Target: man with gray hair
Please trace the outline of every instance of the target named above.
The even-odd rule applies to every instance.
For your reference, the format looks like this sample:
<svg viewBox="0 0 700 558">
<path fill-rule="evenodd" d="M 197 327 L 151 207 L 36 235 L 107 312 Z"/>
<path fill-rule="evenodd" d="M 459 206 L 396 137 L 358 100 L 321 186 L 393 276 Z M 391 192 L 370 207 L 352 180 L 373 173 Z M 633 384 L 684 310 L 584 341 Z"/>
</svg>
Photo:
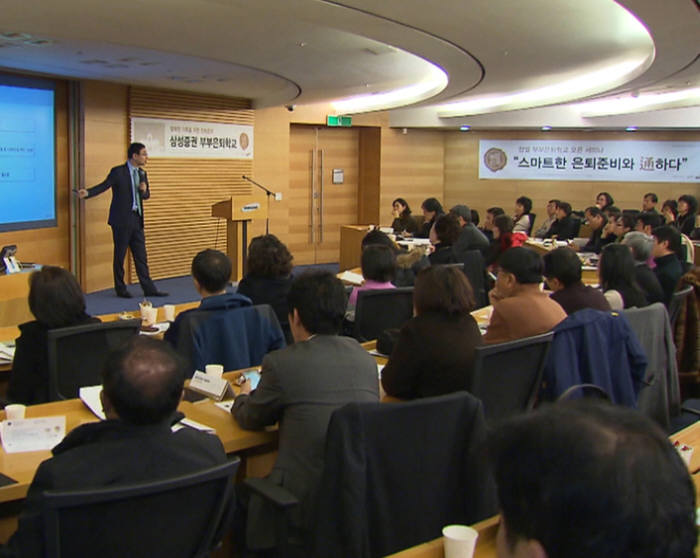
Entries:
<svg viewBox="0 0 700 558">
<path fill-rule="evenodd" d="M 664 302 L 664 293 L 660 283 L 656 275 L 647 263 L 650 258 L 654 242 L 653 237 L 642 232 L 636 231 L 629 231 L 623 238 L 621 242 L 629 248 L 635 262 L 635 277 L 639 285 L 645 294 L 649 303 Z"/>
<path fill-rule="evenodd" d="M 483 253 L 489 249 L 489 242 L 485 235 L 472 223 L 470 207 L 464 205 L 455 205 L 449 212 L 456 217 L 461 227 L 461 231 L 457 241 L 454 245 L 454 251 L 458 254 L 462 254 L 467 251 L 472 250 L 479 250 Z"/>
</svg>

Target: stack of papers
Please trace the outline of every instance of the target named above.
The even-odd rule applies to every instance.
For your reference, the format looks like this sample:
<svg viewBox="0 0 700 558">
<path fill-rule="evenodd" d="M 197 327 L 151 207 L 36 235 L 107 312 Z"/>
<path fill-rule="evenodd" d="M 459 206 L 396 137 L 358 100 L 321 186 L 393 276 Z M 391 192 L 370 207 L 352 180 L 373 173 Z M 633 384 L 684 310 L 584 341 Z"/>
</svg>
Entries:
<svg viewBox="0 0 700 558">
<path fill-rule="evenodd" d="M 4 343 L 0 342 L 0 364 L 7 364 L 12 362 L 14 358 L 15 351 L 15 347 L 14 343 Z"/>
<path fill-rule="evenodd" d="M 6 453 L 13 453 L 50 450 L 63 440 L 65 435 L 66 421 L 66 416 L 51 416 L 47 417 L 1 421 L 0 426 L 0 435 L 2 439 L 2 446 Z"/>
<path fill-rule="evenodd" d="M 359 274 L 349 271 L 344 271 L 337 276 L 341 281 L 358 286 L 363 284 L 364 280 L 363 275 Z"/>
</svg>

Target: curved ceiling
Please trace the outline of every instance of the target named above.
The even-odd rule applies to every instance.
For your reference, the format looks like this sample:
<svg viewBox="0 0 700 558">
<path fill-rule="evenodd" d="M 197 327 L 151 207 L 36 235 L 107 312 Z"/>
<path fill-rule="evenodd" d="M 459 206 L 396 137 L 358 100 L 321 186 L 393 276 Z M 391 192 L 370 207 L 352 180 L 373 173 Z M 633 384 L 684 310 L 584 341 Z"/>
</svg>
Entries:
<svg viewBox="0 0 700 558">
<path fill-rule="evenodd" d="M 0 66 L 76 78 L 87 78 L 251 98 L 257 107 L 294 103 L 307 103 L 383 93 L 420 83 L 438 67 L 447 75 L 448 82 L 406 102 L 436 106 L 548 88 L 582 76 L 601 76 L 600 71 L 620 63 L 632 62 L 624 76 L 620 71 L 609 81 L 593 77 L 578 91 L 515 103 L 496 104 L 487 111 L 508 110 L 599 95 L 607 90 L 616 94 L 649 89 L 675 89 L 700 85 L 700 65 L 697 60 L 700 20 L 695 3 L 690 0 L 531 0 L 522 3 L 509 0 L 445 0 L 432 4 L 410 0 L 341 0 L 141 0 L 119 5 L 103 0 L 63 0 L 59 3 L 34 0 L 4 0 L 0 32 Z"/>
</svg>

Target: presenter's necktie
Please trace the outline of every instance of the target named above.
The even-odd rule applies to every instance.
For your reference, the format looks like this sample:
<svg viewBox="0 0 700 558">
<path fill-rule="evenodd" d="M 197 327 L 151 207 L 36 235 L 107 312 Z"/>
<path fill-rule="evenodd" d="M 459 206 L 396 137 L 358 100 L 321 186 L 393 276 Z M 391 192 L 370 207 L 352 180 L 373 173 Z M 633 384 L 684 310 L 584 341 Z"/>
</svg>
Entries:
<svg viewBox="0 0 700 558">
<path fill-rule="evenodd" d="M 141 202 L 140 197 L 138 193 L 138 188 L 140 181 L 138 169 L 133 169 L 132 191 L 134 203 L 132 207 L 136 210 L 139 215 L 142 215 Z"/>
</svg>

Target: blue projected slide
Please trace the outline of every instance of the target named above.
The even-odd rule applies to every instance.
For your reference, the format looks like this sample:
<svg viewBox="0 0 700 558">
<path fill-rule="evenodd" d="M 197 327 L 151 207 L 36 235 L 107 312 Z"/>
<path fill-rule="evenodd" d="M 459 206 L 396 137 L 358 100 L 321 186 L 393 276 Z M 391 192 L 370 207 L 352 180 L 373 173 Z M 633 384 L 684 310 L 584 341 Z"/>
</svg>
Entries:
<svg viewBox="0 0 700 558">
<path fill-rule="evenodd" d="M 0 231 L 56 226 L 54 98 L 53 84 L 48 81 L 0 75 Z"/>
</svg>

